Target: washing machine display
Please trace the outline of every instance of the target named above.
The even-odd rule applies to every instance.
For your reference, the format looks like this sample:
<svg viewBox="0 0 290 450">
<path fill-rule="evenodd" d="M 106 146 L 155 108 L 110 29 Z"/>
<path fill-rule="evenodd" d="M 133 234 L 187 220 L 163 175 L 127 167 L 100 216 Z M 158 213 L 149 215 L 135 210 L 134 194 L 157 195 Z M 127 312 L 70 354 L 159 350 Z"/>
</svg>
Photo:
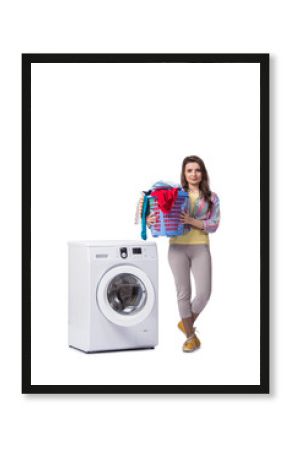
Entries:
<svg viewBox="0 0 290 450">
<path fill-rule="evenodd" d="M 123 315 L 134 314 L 138 313 L 144 306 L 146 302 L 147 296 L 147 292 L 144 283 L 136 276 L 132 274 L 128 273 L 121 273 L 118 275 L 116 275 L 108 285 L 107 294 L 108 301 L 113 310 Z"/>
</svg>

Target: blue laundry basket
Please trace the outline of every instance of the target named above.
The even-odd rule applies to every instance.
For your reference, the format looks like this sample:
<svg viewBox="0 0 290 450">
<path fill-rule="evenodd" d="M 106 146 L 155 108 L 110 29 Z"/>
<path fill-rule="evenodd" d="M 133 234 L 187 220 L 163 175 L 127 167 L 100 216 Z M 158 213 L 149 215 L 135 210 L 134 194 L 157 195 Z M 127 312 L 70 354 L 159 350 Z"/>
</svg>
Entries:
<svg viewBox="0 0 290 450">
<path fill-rule="evenodd" d="M 156 197 L 150 195 L 148 196 L 150 209 L 150 213 L 154 213 L 156 217 L 156 222 L 151 226 L 150 230 L 153 237 L 165 236 L 170 237 L 182 235 L 189 231 L 190 229 L 188 225 L 184 225 L 180 220 L 180 215 L 181 213 L 189 210 L 189 197 L 187 192 L 179 190 L 177 197 L 171 210 L 169 213 L 164 213 L 159 207 L 158 202 Z"/>
</svg>

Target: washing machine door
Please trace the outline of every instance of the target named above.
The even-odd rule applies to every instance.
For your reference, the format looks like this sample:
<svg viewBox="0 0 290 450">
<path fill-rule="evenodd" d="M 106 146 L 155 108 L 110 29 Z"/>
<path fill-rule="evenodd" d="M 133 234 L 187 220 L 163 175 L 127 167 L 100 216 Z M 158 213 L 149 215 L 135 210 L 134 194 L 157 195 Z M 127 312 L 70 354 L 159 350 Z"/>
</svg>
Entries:
<svg viewBox="0 0 290 450">
<path fill-rule="evenodd" d="M 128 327 L 141 323 L 150 313 L 154 305 L 155 299 L 155 292 L 149 277 L 141 269 L 128 265 L 122 265 L 111 269 L 104 274 L 97 288 L 96 296 L 99 307 L 106 318 L 117 325 Z"/>
</svg>

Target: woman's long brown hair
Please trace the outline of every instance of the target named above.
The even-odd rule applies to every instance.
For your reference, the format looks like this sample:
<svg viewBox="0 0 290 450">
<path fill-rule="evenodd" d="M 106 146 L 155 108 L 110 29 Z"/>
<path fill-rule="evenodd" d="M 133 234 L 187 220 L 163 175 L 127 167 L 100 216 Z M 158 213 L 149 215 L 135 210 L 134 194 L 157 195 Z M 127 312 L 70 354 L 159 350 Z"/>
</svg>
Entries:
<svg viewBox="0 0 290 450">
<path fill-rule="evenodd" d="M 202 174 L 202 179 L 199 188 L 201 192 L 204 199 L 208 202 L 209 206 L 209 210 L 211 210 L 213 203 L 211 200 L 211 191 L 209 185 L 209 177 L 204 163 L 202 159 L 197 156 L 189 156 L 185 158 L 184 159 L 182 164 L 181 179 L 181 184 L 185 191 L 188 191 L 188 184 L 185 177 L 185 170 L 186 164 L 195 162 L 195 163 L 199 164 Z"/>
</svg>

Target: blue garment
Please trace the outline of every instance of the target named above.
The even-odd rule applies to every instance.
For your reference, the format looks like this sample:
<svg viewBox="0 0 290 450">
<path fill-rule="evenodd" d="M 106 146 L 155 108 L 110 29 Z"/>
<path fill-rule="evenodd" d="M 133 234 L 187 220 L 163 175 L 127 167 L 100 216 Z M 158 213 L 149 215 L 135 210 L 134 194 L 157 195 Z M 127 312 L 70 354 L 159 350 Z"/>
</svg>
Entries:
<svg viewBox="0 0 290 450">
<path fill-rule="evenodd" d="M 144 240 L 148 239 L 147 238 L 147 226 L 146 221 L 147 213 L 146 215 L 149 205 L 149 198 L 146 194 L 144 197 L 144 200 L 142 212 L 141 233 L 141 238 Z"/>
</svg>

